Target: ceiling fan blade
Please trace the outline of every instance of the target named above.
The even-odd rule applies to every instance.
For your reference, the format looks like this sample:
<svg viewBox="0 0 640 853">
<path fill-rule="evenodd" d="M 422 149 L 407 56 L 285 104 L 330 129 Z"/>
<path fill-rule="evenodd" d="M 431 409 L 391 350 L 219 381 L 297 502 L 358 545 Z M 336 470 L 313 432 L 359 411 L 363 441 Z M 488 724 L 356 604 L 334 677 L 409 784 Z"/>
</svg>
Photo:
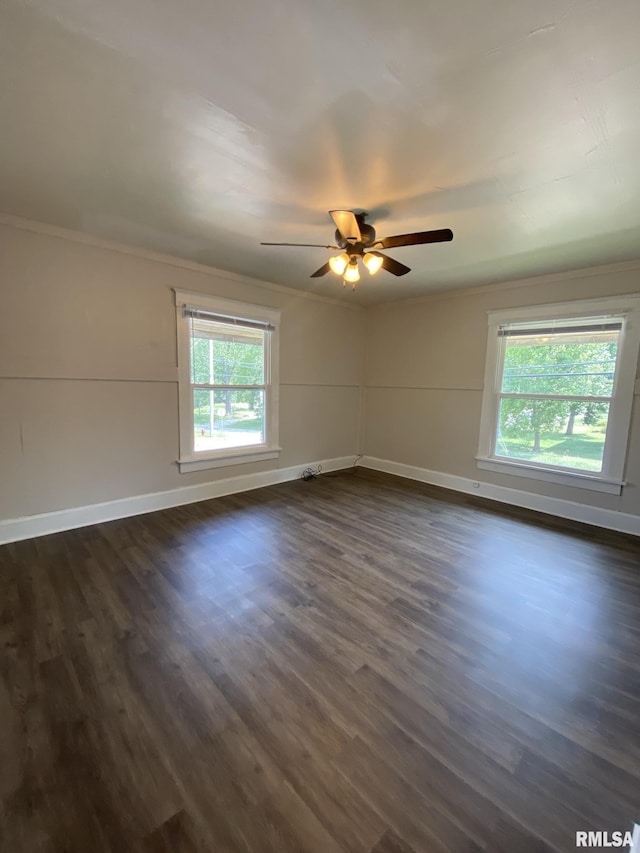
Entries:
<svg viewBox="0 0 640 853">
<path fill-rule="evenodd" d="M 355 215 L 352 211 L 338 210 L 328 211 L 343 239 L 350 243 L 357 243 L 361 241 L 361 232 Z"/>
<path fill-rule="evenodd" d="M 441 229 L 437 230 L 427 231 L 388 237 L 375 243 L 376 247 L 384 248 L 384 249 L 430 243 L 447 242 L 453 240 L 453 232 L 449 229 Z"/>
<path fill-rule="evenodd" d="M 377 252 L 374 253 L 382 258 L 382 268 L 396 276 L 401 276 L 410 272 L 410 268 L 394 259 Z"/>
<path fill-rule="evenodd" d="M 325 264 L 313 273 L 312 273 L 310 277 L 320 277 L 326 275 L 331 270 L 329 263 L 325 263 Z"/>
<path fill-rule="evenodd" d="M 335 245 L 315 244 L 284 243 L 266 242 L 261 242 L 260 245 L 267 246 L 282 246 L 305 247 L 313 247 L 324 248 L 334 250 L 338 250 L 341 248 Z"/>
</svg>

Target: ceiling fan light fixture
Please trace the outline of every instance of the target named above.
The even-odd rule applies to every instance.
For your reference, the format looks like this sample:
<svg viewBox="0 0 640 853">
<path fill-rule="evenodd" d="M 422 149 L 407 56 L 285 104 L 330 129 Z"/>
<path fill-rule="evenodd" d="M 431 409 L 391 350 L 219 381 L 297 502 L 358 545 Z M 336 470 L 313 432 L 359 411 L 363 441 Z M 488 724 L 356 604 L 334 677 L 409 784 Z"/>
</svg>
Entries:
<svg viewBox="0 0 640 853">
<path fill-rule="evenodd" d="M 383 262 L 383 256 L 372 253 L 365 253 L 363 257 L 363 262 L 366 267 L 371 275 L 373 275 L 379 271 L 382 266 Z"/>
<path fill-rule="evenodd" d="M 344 280 L 353 283 L 359 281 L 360 277 L 357 261 L 357 257 L 352 257 L 348 265 L 345 269 L 343 274 Z"/>
<path fill-rule="evenodd" d="M 453 232 L 448 228 L 397 235 L 378 240 L 374 227 L 365 222 L 368 213 L 348 210 L 333 210 L 329 213 L 336 227 L 335 243 L 327 245 L 300 243 L 279 243 L 269 242 L 260 244 L 267 246 L 297 246 L 330 249 L 341 253 L 331 258 L 309 276 L 312 278 L 320 278 L 331 272 L 343 277 L 345 286 L 348 281 L 354 286 L 360 279 L 360 273 L 357 258 L 361 258 L 370 275 L 374 275 L 381 269 L 397 277 L 408 274 L 411 270 L 408 266 L 386 255 L 382 255 L 374 249 L 388 249 L 433 243 L 450 242 L 453 238 Z"/>
<path fill-rule="evenodd" d="M 341 255 L 334 256 L 329 259 L 329 264 L 331 269 L 335 274 L 339 275 L 343 275 L 347 266 L 349 262 L 349 257 L 347 253 L 342 253 Z"/>
</svg>

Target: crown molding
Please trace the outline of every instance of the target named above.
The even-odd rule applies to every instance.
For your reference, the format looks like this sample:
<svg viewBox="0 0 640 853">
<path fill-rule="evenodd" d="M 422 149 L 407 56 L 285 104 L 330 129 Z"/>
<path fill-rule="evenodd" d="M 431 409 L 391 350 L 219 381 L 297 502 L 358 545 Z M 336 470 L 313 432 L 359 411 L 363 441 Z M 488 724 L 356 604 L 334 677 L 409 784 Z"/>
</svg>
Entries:
<svg viewBox="0 0 640 853">
<path fill-rule="evenodd" d="M 640 258 L 632 260 L 602 265 L 585 267 L 554 273 L 547 273 L 520 279 L 514 279 L 482 285 L 457 287 L 449 290 L 439 290 L 420 296 L 388 301 L 369 306 L 373 310 L 380 308 L 417 305 L 450 299 L 465 298 L 470 296 L 488 294 L 524 288 L 529 288 L 577 279 L 620 274 L 636 271 L 640 271 Z M 640 279 L 637 287 L 640 292 Z"/>
<path fill-rule="evenodd" d="M 365 311 L 365 306 L 331 297 L 308 292 L 269 281 L 250 277 L 184 259 L 176 256 L 121 243 L 81 232 L 7 214 L 0 213 L 0 225 L 105 250 L 207 275 L 228 281 L 258 287 L 296 297 L 334 305 L 359 311 Z"/>
<path fill-rule="evenodd" d="M 640 270 L 640 258 L 616 263 L 578 268 L 556 273 L 550 273 L 482 285 L 457 287 L 449 289 L 442 289 L 418 296 L 368 304 L 353 303 L 328 296 L 308 292 L 269 281 L 246 276 L 181 258 L 176 256 L 121 243 L 81 232 L 9 214 L 0 213 L 0 225 L 6 226 L 113 252 L 123 254 L 237 283 L 259 287 L 275 292 L 363 312 L 392 307 L 427 304 L 432 302 L 539 286 L 590 277 L 621 274 Z"/>
</svg>

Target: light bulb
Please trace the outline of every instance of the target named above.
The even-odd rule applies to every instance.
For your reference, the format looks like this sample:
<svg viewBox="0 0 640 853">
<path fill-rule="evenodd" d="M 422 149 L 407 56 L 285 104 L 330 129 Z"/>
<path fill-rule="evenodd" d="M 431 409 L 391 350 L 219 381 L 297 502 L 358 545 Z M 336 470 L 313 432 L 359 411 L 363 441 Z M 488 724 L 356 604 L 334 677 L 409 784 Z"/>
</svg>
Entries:
<svg viewBox="0 0 640 853">
<path fill-rule="evenodd" d="M 332 271 L 338 275 L 342 275 L 349 262 L 349 256 L 345 253 L 335 256 L 334 256 L 329 259 L 329 264 Z"/>
<path fill-rule="evenodd" d="M 372 253 L 366 253 L 363 258 L 363 262 L 372 276 L 381 268 L 383 261 L 383 257 L 380 255 Z"/>
<path fill-rule="evenodd" d="M 356 282 L 360 280 L 360 275 L 356 259 L 355 258 L 350 261 L 343 274 L 346 281 L 352 282 Z"/>
</svg>

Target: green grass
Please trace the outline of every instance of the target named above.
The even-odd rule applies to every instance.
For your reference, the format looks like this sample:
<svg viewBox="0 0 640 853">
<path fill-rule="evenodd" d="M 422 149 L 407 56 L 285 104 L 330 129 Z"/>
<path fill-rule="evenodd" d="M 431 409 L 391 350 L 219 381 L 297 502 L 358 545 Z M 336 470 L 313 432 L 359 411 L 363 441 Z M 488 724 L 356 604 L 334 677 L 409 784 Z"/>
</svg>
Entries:
<svg viewBox="0 0 640 853">
<path fill-rule="evenodd" d="M 262 418 L 249 418 L 251 419 L 246 419 L 230 421 L 224 425 L 224 430 L 251 430 L 258 431 L 262 429 Z"/>
<path fill-rule="evenodd" d="M 533 437 L 511 436 L 504 432 L 498 440 L 496 446 L 496 454 L 511 458 L 591 471 L 601 471 L 605 436 L 603 428 L 600 424 L 588 426 L 576 422 L 573 436 L 566 436 L 563 432 L 545 433 L 541 434 L 540 443 L 541 449 L 540 453 L 533 453 Z"/>
<path fill-rule="evenodd" d="M 217 430 L 226 431 L 240 430 L 247 431 L 258 431 L 262 430 L 263 424 L 261 417 L 246 417 L 244 411 L 239 415 L 235 414 L 228 418 L 215 417 L 214 422 Z M 195 409 L 194 414 L 194 425 L 197 430 L 204 428 L 207 432 L 210 427 L 210 418 L 208 409 L 202 410 Z"/>
</svg>

